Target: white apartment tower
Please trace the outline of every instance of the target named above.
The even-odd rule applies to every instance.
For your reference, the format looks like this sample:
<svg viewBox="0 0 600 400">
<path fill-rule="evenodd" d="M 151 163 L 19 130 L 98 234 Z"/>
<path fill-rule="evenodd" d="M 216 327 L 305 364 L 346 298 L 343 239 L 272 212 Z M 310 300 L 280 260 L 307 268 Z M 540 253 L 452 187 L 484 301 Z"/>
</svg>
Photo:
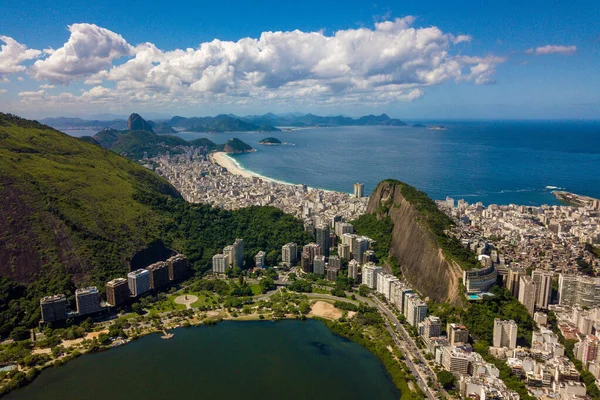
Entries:
<svg viewBox="0 0 600 400">
<path fill-rule="evenodd" d="M 516 348 L 517 332 L 517 327 L 516 323 L 512 320 L 508 321 L 498 319 L 494 319 L 494 323 L 493 342 L 494 347 L 506 347 L 510 349 Z"/>
</svg>

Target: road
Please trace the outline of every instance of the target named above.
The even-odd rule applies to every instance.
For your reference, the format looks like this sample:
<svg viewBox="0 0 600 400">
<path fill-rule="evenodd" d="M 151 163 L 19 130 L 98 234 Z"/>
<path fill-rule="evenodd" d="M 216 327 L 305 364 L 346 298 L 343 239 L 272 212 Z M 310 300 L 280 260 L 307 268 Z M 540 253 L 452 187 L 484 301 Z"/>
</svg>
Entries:
<svg viewBox="0 0 600 400">
<path fill-rule="evenodd" d="M 438 399 L 440 394 L 448 398 L 449 396 L 445 390 L 439 386 L 435 373 L 430 366 L 419 350 L 415 342 L 399 321 L 394 313 L 390 310 L 388 306 L 375 297 L 369 303 L 377 307 L 384 316 L 384 321 L 397 346 L 402 350 L 405 355 L 405 360 L 407 365 L 411 370 L 413 374 L 417 379 L 419 386 L 427 395 L 428 399 Z M 432 390 L 427 384 L 428 376 L 434 381 L 438 387 L 437 391 Z M 422 369 L 414 363 L 416 358 Z"/>
</svg>

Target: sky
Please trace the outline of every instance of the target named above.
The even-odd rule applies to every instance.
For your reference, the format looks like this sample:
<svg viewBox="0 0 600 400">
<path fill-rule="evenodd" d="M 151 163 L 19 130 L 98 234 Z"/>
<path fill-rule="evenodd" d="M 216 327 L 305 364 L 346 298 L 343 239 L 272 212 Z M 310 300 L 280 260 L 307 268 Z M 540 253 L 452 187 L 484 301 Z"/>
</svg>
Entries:
<svg viewBox="0 0 600 400">
<path fill-rule="evenodd" d="M 0 20 L 0 110 L 36 119 L 51 116 L 89 117 L 101 114 L 126 115 L 133 112 L 161 115 L 204 116 L 230 112 L 237 115 L 296 112 L 310 112 L 321 115 L 341 114 L 351 116 L 385 113 L 395 118 L 414 119 L 600 119 L 600 2 L 591 0 L 506 2 L 494 1 L 312 1 L 240 1 L 196 2 L 122 1 L 3 0 L 0 9 L 4 16 Z"/>
</svg>

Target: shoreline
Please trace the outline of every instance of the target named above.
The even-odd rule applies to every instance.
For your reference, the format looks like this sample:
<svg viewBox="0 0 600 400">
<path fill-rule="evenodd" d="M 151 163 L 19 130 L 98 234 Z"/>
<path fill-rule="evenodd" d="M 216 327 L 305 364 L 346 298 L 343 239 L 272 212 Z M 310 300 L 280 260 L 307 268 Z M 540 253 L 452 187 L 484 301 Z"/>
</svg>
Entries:
<svg viewBox="0 0 600 400">
<path fill-rule="evenodd" d="M 214 152 L 209 154 L 209 159 L 214 163 L 226 169 L 229 173 L 247 178 L 258 178 L 265 181 L 288 186 L 298 186 L 302 185 L 306 186 L 308 190 L 319 190 L 324 192 L 337 193 L 341 193 L 351 195 L 350 193 L 342 192 L 338 192 L 334 190 L 317 188 L 312 187 L 302 184 L 297 184 L 271 178 L 252 171 L 245 168 L 235 159 L 225 152 Z"/>
<path fill-rule="evenodd" d="M 394 371 L 382 356 L 376 352 L 374 345 L 370 340 L 362 341 L 358 340 L 352 335 L 336 329 L 338 320 L 316 315 L 310 314 L 299 316 L 285 315 L 284 317 L 260 318 L 261 314 L 253 314 L 248 316 L 240 317 L 227 316 L 227 317 L 208 318 L 197 323 L 192 323 L 186 326 L 185 323 L 170 327 L 167 331 L 171 337 L 175 336 L 175 332 L 170 333 L 179 329 L 183 329 L 203 327 L 208 327 L 225 321 L 242 323 L 247 322 L 259 322 L 298 321 L 314 320 L 321 323 L 333 334 L 346 339 L 364 348 L 376 358 L 381 363 L 395 387 L 402 393 L 406 390 L 394 377 L 393 373 Z M 146 331 L 136 336 L 127 338 L 121 345 L 103 346 L 95 350 L 89 349 L 82 351 L 77 351 L 64 357 L 58 358 L 42 366 L 36 366 L 32 368 L 33 374 L 27 376 L 18 386 L 2 388 L 5 391 L 0 391 L 0 398 L 31 384 L 45 369 L 59 367 L 79 357 L 92 354 L 109 351 L 119 347 L 123 347 L 130 343 L 151 335 L 164 333 L 166 328 Z"/>
</svg>

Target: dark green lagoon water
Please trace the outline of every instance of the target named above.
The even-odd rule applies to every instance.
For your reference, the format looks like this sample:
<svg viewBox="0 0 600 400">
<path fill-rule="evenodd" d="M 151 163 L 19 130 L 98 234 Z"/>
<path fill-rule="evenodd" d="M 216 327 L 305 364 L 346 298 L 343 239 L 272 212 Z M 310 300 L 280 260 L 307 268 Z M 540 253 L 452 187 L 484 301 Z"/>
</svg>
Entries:
<svg viewBox="0 0 600 400">
<path fill-rule="evenodd" d="M 380 361 L 363 347 L 332 334 L 325 325 L 317 321 L 303 321 L 255 322 L 224 322 L 215 326 L 175 330 L 175 337 L 165 341 L 157 335 L 151 335 L 122 347 L 91 355 L 85 355 L 58 368 L 47 369 L 30 385 L 7 395 L 6 400 L 65 400 L 210 399 L 304 399 L 319 400 L 376 398 L 382 400 L 399 398 L 399 393 Z"/>
</svg>

